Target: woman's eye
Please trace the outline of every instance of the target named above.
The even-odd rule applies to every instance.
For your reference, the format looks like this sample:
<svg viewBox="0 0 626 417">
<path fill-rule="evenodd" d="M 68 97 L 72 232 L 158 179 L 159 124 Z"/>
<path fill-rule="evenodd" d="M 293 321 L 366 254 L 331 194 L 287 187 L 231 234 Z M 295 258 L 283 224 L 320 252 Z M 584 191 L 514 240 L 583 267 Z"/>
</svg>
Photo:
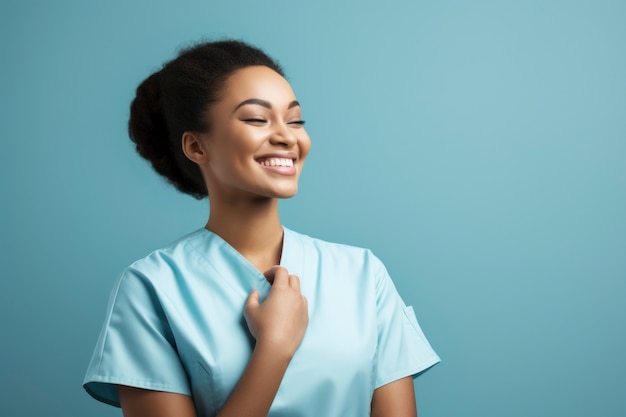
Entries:
<svg viewBox="0 0 626 417">
<path fill-rule="evenodd" d="M 255 123 L 259 124 L 262 123 L 266 123 L 266 121 L 265 119 L 254 118 L 250 118 L 241 120 L 247 123 Z"/>
<path fill-rule="evenodd" d="M 288 124 L 292 125 L 303 126 L 305 125 L 305 121 L 303 120 L 296 120 L 288 123 Z"/>
</svg>

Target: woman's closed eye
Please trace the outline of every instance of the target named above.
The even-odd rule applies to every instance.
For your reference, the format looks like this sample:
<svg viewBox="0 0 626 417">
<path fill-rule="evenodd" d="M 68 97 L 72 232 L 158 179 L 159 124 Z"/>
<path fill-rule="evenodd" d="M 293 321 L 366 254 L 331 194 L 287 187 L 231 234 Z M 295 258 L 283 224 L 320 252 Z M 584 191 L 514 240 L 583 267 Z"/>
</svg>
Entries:
<svg viewBox="0 0 626 417">
<path fill-rule="evenodd" d="M 260 118 L 244 118 L 246 119 L 241 119 L 243 122 L 253 124 L 264 124 L 268 122 L 266 119 Z M 295 127 L 301 127 L 305 125 L 305 121 L 303 120 L 295 120 L 287 122 L 288 125 Z"/>
<path fill-rule="evenodd" d="M 288 122 L 289 125 L 294 125 L 298 127 L 301 127 L 305 125 L 305 121 L 303 120 L 296 120 Z"/>
<path fill-rule="evenodd" d="M 243 122 L 250 123 L 255 123 L 259 124 L 266 123 L 267 121 L 267 120 L 260 118 L 245 118 L 247 119 L 242 119 Z"/>
</svg>

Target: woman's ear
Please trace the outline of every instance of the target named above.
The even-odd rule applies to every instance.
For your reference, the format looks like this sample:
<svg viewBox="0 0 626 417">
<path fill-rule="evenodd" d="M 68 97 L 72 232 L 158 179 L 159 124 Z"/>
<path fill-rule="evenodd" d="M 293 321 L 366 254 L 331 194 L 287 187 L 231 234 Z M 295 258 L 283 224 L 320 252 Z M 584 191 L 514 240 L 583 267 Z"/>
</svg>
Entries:
<svg viewBox="0 0 626 417">
<path fill-rule="evenodd" d="M 202 134 L 195 132 L 185 131 L 182 136 L 182 150 L 188 159 L 200 165 L 207 163 L 209 160 L 209 155 L 206 143 L 206 138 L 202 138 Z"/>
</svg>

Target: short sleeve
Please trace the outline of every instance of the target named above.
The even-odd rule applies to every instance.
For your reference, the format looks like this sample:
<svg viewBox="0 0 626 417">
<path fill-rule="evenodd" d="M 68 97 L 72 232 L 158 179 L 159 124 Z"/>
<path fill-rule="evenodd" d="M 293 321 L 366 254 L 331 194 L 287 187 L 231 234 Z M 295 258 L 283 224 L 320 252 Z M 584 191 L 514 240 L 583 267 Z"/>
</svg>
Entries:
<svg viewBox="0 0 626 417">
<path fill-rule="evenodd" d="M 379 387 L 396 380 L 408 376 L 414 377 L 440 362 L 440 358 L 434 351 L 420 328 L 412 307 L 406 306 L 397 291 L 383 264 L 378 261 L 376 271 L 376 302 L 377 312 L 378 342 L 376 356 L 376 369 L 375 388 Z"/>
<path fill-rule="evenodd" d="M 140 272 L 129 268 L 122 275 L 111 295 L 106 319 L 86 374 L 83 385 L 87 392 L 97 400 L 119 407 L 119 401 L 115 385 L 119 384 L 140 388 L 190 395 L 190 387 L 186 373 L 177 353 L 175 342 L 157 292 L 150 281 Z"/>
</svg>

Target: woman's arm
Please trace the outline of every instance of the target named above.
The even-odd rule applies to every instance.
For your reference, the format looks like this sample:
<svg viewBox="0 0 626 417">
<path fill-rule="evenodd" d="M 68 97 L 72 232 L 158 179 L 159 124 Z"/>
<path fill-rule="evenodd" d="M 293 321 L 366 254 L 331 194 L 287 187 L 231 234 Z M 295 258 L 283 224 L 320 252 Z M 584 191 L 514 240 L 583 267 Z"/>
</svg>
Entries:
<svg viewBox="0 0 626 417">
<path fill-rule="evenodd" d="M 180 394 L 141 389 L 122 385 L 118 385 L 117 389 L 124 417 L 196 417 L 194 405 L 190 396 Z"/>
<path fill-rule="evenodd" d="M 291 358 L 275 354 L 272 349 L 257 345 L 253 353 L 250 361 L 244 373 L 223 407 L 218 414 L 218 417 L 227 416 L 267 416 L 270 407 Z M 117 389 L 124 416 L 129 417 L 196 417 L 193 401 L 191 397 L 186 395 L 142 389 L 119 385 Z"/>
<path fill-rule="evenodd" d="M 382 386 L 375 390 L 373 395 L 371 409 L 371 417 L 417 417 L 416 405 L 413 380 L 410 376 L 392 382 Z"/>
<path fill-rule="evenodd" d="M 250 331 L 256 340 L 256 345 L 246 369 L 224 405 L 217 415 L 219 417 L 241 416 L 252 417 L 266 417 L 277 392 L 287 367 L 300 344 L 308 324 L 308 310 L 306 298 L 301 294 L 299 279 L 293 275 L 289 275 L 284 267 L 274 267 L 265 274 L 273 285 L 264 303 L 259 303 L 259 293 L 255 290 L 248 298 L 245 308 L 245 317 Z M 192 399 L 186 395 L 139 389 L 125 386 L 117 386 L 124 417 L 196 417 Z"/>
</svg>

